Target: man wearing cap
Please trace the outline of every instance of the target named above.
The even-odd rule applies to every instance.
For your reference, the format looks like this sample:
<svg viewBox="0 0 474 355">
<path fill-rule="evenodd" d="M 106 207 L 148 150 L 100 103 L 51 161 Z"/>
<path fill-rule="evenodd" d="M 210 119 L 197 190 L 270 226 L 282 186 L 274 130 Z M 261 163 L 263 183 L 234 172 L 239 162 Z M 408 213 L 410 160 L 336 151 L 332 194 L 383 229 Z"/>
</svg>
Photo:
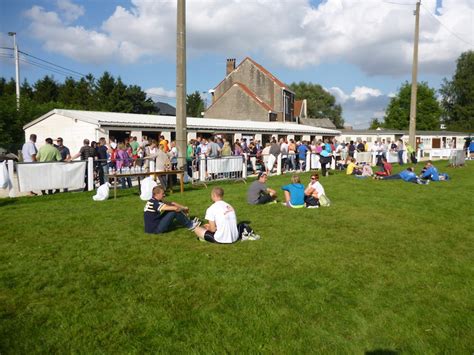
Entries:
<svg viewBox="0 0 474 355">
<path fill-rule="evenodd" d="M 270 203 L 274 203 L 276 198 L 276 191 L 272 189 L 267 187 L 266 183 L 268 176 L 266 172 L 260 172 L 256 181 L 251 184 L 248 191 L 247 198 L 248 203 L 253 205 Z"/>
</svg>

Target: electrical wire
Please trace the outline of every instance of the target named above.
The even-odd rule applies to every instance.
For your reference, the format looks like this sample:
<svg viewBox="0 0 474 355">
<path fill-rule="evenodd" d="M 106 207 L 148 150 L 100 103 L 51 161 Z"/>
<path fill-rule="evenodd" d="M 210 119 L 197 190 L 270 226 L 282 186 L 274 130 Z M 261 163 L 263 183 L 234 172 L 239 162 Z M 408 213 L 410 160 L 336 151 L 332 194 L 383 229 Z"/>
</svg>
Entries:
<svg viewBox="0 0 474 355">
<path fill-rule="evenodd" d="M 426 12 L 438 22 L 442 26 L 450 33 L 461 41 L 471 46 L 471 47 L 474 46 L 474 44 L 465 40 L 457 34 L 450 29 L 445 25 L 434 15 L 431 12 L 423 3 L 422 6 Z"/>
<path fill-rule="evenodd" d="M 20 56 L 19 60 L 24 63 L 26 63 L 39 68 L 43 69 L 62 75 L 66 77 L 71 77 L 72 75 L 73 74 L 69 73 L 53 68 L 43 65 L 39 63 L 30 61 L 24 58 L 21 58 Z"/>
<path fill-rule="evenodd" d="M 70 69 L 67 68 L 51 62 L 40 58 L 25 52 L 21 51 L 18 51 L 21 53 L 27 56 L 43 62 L 48 64 L 59 68 L 66 71 L 73 73 L 78 76 L 84 77 L 87 75 L 74 70 Z"/>
<path fill-rule="evenodd" d="M 384 3 L 395 5 L 411 6 L 413 6 L 417 4 L 409 3 L 401 3 L 389 1 L 381 1 Z"/>
</svg>

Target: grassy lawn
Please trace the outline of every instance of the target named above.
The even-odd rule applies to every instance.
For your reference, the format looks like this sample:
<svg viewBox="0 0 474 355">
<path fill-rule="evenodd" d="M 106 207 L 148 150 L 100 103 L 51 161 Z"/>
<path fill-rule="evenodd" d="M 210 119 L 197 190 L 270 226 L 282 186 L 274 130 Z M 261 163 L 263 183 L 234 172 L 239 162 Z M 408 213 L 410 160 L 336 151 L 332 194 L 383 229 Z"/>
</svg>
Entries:
<svg viewBox="0 0 474 355">
<path fill-rule="evenodd" d="M 0 200 L 0 353 L 141 353 L 145 352 L 208 353 L 238 352 L 289 353 L 361 353 L 379 350 L 412 353 L 472 353 L 474 349 L 473 234 L 474 165 L 457 169 L 445 168 L 446 162 L 436 164 L 441 172 L 448 172 L 452 180 L 423 186 L 397 181 L 376 181 L 337 174 L 321 180 L 333 203 L 332 207 L 309 210 L 288 209 L 280 205 L 250 206 L 246 204 L 247 185 L 240 183 L 223 183 L 226 201 L 235 207 L 239 220 L 247 220 L 263 239 L 228 245 L 215 245 L 198 242 L 189 231 L 179 227 L 164 235 L 151 236 L 143 233 L 143 204 L 135 190 L 120 191 L 117 201 L 93 202 L 90 193 L 72 193 L 43 197 Z M 192 214 L 202 217 L 209 203 L 210 188 L 188 189 L 184 194 L 174 193 L 170 199 L 187 204 Z M 289 180 L 289 175 L 269 178 L 269 186 L 278 189 Z M 303 175 L 305 185 L 310 174 Z"/>
</svg>

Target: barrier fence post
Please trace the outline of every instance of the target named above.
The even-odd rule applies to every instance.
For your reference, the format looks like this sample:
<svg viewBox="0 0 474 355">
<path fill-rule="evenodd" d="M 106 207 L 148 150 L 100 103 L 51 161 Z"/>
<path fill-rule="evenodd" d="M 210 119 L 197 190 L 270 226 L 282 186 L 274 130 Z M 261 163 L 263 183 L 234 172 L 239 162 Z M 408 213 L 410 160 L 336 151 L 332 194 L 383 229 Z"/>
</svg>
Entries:
<svg viewBox="0 0 474 355">
<path fill-rule="evenodd" d="M 93 177 L 94 179 L 93 173 L 94 175 L 93 166 L 93 159 L 94 158 L 90 157 L 88 159 L 86 168 L 88 173 L 88 178 L 87 183 L 88 191 L 92 191 L 94 189 L 93 182 Z"/>
<path fill-rule="evenodd" d="M 330 165 L 330 169 L 333 170 L 337 169 L 336 168 L 336 157 L 333 153 Z"/>
<path fill-rule="evenodd" d="M 421 150 L 419 149 L 417 149 L 416 154 L 417 160 L 418 162 L 421 161 Z"/>
<path fill-rule="evenodd" d="M 155 160 L 150 160 L 149 163 L 149 170 L 150 172 L 154 172 L 156 171 L 155 166 Z"/>
<path fill-rule="evenodd" d="M 14 181 L 14 161 L 12 160 L 8 160 L 8 172 L 11 185 L 9 188 L 9 197 L 12 198 L 16 197 L 16 191 Z"/>
<path fill-rule="evenodd" d="M 277 157 L 277 175 L 281 175 L 282 173 L 282 157 L 281 152 Z"/>
<path fill-rule="evenodd" d="M 306 172 L 310 171 L 311 165 L 311 152 L 309 151 L 306 152 L 306 157 L 305 170 Z"/>
<path fill-rule="evenodd" d="M 245 179 L 247 178 L 247 164 L 248 154 L 246 153 L 244 153 L 244 162 L 242 168 L 242 178 Z"/>
<path fill-rule="evenodd" d="M 200 180 L 201 182 L 205 182 L 206 178 L 206 165 L 205 154 L 201 154 L 199 158 L 200 159 L 199 170 L 199 174 Z"/>
</svg>

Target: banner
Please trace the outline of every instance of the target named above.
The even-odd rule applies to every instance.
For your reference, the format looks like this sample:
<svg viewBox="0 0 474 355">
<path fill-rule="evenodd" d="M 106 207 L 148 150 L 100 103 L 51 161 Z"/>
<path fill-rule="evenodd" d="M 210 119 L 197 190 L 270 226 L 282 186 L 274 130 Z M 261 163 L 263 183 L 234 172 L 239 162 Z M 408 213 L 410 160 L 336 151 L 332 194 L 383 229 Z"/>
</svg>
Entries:
<svg viewBox="0 0 474 355">
<path fill-rule="evenodd" d="M 38 190 L 63 189 L 65 188 L 73 190 L 76 189 L 81 189 L 85 186 L 84 179 L 85 177 L 86 161 L 81 161 L 79 162 L 69 162 L 33 163 L 21 163 L 17 164 L 17 170 L 19 185 L 19 191 L 24 192 Z"/>
</svg>

